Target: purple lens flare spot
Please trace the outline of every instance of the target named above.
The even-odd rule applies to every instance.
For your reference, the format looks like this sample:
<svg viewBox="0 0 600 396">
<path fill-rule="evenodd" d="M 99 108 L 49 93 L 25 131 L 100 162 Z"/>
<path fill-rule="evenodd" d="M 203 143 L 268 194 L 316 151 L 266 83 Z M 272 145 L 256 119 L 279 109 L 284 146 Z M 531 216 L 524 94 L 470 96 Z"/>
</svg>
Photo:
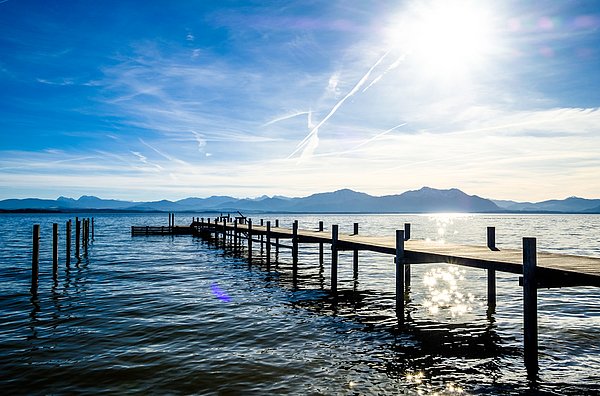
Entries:
<svg viewBox="0 0 600 396">
<path fill-rule="evenodd" d="M 230 302 L 231 298 L 219 287 L 217 283 L 212 283 L 211 288 L 212 291 L 215 296 L 219 299 L 225 302 Z"/>
</svg>

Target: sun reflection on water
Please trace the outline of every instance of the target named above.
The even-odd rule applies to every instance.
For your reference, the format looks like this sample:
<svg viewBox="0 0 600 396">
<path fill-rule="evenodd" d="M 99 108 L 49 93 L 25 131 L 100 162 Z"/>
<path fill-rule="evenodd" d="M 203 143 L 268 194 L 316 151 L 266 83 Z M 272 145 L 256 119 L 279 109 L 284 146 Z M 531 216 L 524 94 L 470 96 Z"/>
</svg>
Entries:
<svg viewBox="0 0 600 396">
<path fill-rule="evenodd" d="M 416 387 L 416 393 L 419 395 L 435 396 L 464 394 L 464 389 L 460 386 L 452 382 L 439 386 L 432 385 L 421 370 L 416 372 L 407 372 L 405 375 L 406 382 Z"/>
<path fill-rule="evenodd" d="M 459 283 L 464 281 L 465 270 L 452 266 L 433 268 L 426 272 L 423 278 L 423 283 L 427 288 L 427 296 L 422 304 L 434 315 L 439 313 L 443 310 L 448 310 L 452 317 L 458 317 L 464 314 L 472 311 L 472 306 L 475 302 L 475 296 L 471 293 L 463 293 Z"/>
</svg>

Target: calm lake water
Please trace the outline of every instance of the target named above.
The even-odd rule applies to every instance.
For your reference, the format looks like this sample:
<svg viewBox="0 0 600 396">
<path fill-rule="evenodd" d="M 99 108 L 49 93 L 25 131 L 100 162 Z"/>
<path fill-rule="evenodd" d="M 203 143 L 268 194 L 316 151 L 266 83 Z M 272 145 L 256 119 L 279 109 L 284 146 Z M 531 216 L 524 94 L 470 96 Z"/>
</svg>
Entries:
<svg viewBox="0 0 600 396">
<path fill-rule="evenodd" d="M 600 290 L 595 288 L 542 289 L 538 292 L 539 308 L 540 380 L 535 384 L 528 383 L 523 363 L 522 294 L 517 275 L 497 274 L 497 312 L 489 317 L 486 313 L 486 271 L 442 264 L 413 265 L 408 324 L 399 328 L 394 311 L 394 268 L 392 256 L 361 252 L 359 279 L 352 280 L 352 253 L 341 252 L 339 262 L 339 298 L 335 301 L 329 293 L 329 256 L 326 248 L 325 266 L 319 267 L 317 246 L 300 245 L 299 281 L 295 287 L 292 281 L 290 250 L 281 249 L 277 263 L 267 272 L 256 244 L 251 265 L 245 256 L 226 252 L 204 240 L 188 236 L 130 237 L 130 225 L 168 225 L 167 214 L 135 215 L 95 214 L 95 238 L 83 260 L 64 266 L 64 223 L 75 215 L 0 215 L 0 388 L 3 394 L 63 394 L 86 393 L 131 394 L 417 394 L 421 395 L 488 394 L 600 394 Z M 600 215 L 302 215 L 254 216 L 254 222 L 279 218 L 282 226 L 289 226 L 297 218 L 301 228 L 315 228 L 322 219 L 326 228 L 339 223 L 341 233 L 352 233 L 352 222 L 359 222 L 361 235 L 391 235 L 406 222 L 412 223 L 412 238 L 485 245 L 486 226 L 495 226 L 498 248 L 520 248 L 521 236 L 537 236 L 539 250 L 600 257 Z M 37 300 L 30 297 L 32 224 L 41 223 L 40 286 Z M 54 283 L 51 274 L 51 223 L 59 222 L 61 231 L 59 277 Z M 176 215 L 177 224 L 190 224 L 191 215 Z"/>
</svg>

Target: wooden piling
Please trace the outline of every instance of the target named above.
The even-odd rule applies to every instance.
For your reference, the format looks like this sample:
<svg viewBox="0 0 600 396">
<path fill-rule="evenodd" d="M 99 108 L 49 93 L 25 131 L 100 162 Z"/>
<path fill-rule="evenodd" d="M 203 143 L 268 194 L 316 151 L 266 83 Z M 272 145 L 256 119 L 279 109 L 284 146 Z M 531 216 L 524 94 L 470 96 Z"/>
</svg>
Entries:
<svg viewBox="0 0 600 396">
<path fill-rule="evenodd" d="M 52 265 L 52 271 L 53 277 L 56 281 L 56 279 L 58 275 L 58 237 L 59 239 L 58 230 L 58 225 L 57 223 L 53 223 L 53 251 L 52 258 L 53 256 Z"/>
<path fill-rule="evenodd" d="M 65 256 L 66 266 L 70 266 L 71 252 L 71 220 L 66 221 L 65 241 L 65 245 L 66 249 Z"/>
<path fill-rule="evenodd" d="M 353 254 L 353 271 L 354 279 L 358 278 L 359 258 L 359 256 L 358 249 L 354 249 Z M 353 225 L 353 235 L 358 235 L 359 225 L 360 224 L 355 222 Z"/>
<path fill-rule="evenodd" d="M 404 264 L 404 283 L 407 288 L 411 285 L 411 268 L 410 264 Z M 408 241 L 410 239 L 411 229 L 411 224 L 409 223 L 404 223 L 404 241 Z"/>
<path fill-rule="evenodd" d="M 219 241 L 218 224 L 218 218 L 215 218 L 214 225 L 214 230 L 215 246 L 218 247 L 219 245 Z"/>
<path fill-rule="evenodd" d="M 495 227 L 487 227 L 487 247 L 491 250 L 496 250 L 496 248 Z"/>
<path fill-rule="evenodd" d="M 278 262 L 279 250 L 279 239 L 277 236 L 275 239 L 275 261 Z M 275 228 L 279 228 L 279 219 L 276 219 L 275 222 Z"/>
<path fill-rule="evenodd" d="M 538 343 L 537 308 L 537 295 L 536 272 L 537 261 L 536 242 L 536 238 L 526 238 L 523 238 L 523 298 L 524 320 L 524 358 L 527 371 L 530 376 L 535 376 L 538 369 Z"/>
<path fill-rule="evenodd" d="M 404 230 L 396 230 L 396 251 L 395 256 L 396 278 L 396 315 L 399 320 L 404 321 L 404 274 L 405 276 L 404 267 Z"/>
<path fill-rule="evenodd" d="M 83 219 L 82 228 L 82 246 L 85 252 L 86 250 L 87 252 L 87 227 L 88 221 L 87 219 Z"/>
<path fill-rule="evenodd" d="M 248 245 L 248 258 L 250 263 L 251 263 L 252 257 L 252 219 L 248 219 L 247 227 Z"/>
<path fill-rule="evenodd" d="M 227 229 L 226 224 L 227 220 L 225 219 L 222 220 L 223 232 L 223 249 L 226 249 L 227 239 Z"/>
<path fill-rule="evenodd" d="M 338 251 L 338 224 L 332 226 L 332 234 L 331 251 L 332 249 L 331 256 L 331 290 L 333 293 L 337 293 L 337 289 Z"/>
<path fill-rule="evenodd" d="M 298 257 L 298 220 L 294 220 L 292 230 L 292 250 L 293 272 L 293 278 L 295 279 L 297 275 Z"/>
<path fill-rule="evenodd" d="M 270 270 L 271 252 L 271 222 L 267 220 L 266 225 L 266 258 L 267 270 Z"/>
<path fill-rule="evenodd" d="M 37 295 L 38 288 L 39 266 L 39 251 L 40 229 L 40 224 L 33 224 L 32 241 L 32 272 L 31 287 L 30 291 L 33 296 Z"/>
<path fill-rule="evenodd" d="M 260 244 L 261 254 L 262 254 L 264 247 L 264 234 L 261 233 L 260 236 Z M 263 227 L 264 225 L 264 219 L 260 219 L 260 226 Z"/>
<path fill-rule="evenodd" d="M 89 243 L 89 226 L 90 222 L 89 218 L 84 220 L 85 227 L 84 228 L 84 245 L 87 255 L 87 251 Z"/>
<path fill-rule="evenodd" d="M 487 290 L 488 310 L 488 314 L 492 314 L 495 310 L 496 304 L 496 270 L 489 268 L 491 269 L 487 269 Z M 493 250 L 497 250 L 496 246 L 495 237 L 495 227 L 487 227 L 487 245 L 489 249 Z"/>
<path fill-rule="evenodd" d="M 81 226 L 81 222 L 78 217 L 76 217 L 76 221 L 75 234 L 76 234 L 75 239 L 76 248 L 75 252 L 75 256 L 78 260 L 80 257 L 80 248 Z"/>
<path fill-rule="evenodd" d="M 91 238 L 93 242 L 95 236 L 94 233 L 94 217 L 92 217 L 91 220 Z"/>
<path fill-rule="evenodd" d="M 237 223 L 238 225 L 238 220 L 236 219 L 234 219 L 234 224 L 233 237 L 233 241 L 234 251 L 237 251 L 238 239 L 239 237 Z"/>
<path fill-rule="evenodd" d="M 319 243 L 319 264 L 321 264 L 321 266 L 324 262 L 324 245 L 321 241 L 321 243 Z M 323 221 L 319 221 L 319 232 L 323 232 L 324 230 L 324 226 Z"/>
</svg>

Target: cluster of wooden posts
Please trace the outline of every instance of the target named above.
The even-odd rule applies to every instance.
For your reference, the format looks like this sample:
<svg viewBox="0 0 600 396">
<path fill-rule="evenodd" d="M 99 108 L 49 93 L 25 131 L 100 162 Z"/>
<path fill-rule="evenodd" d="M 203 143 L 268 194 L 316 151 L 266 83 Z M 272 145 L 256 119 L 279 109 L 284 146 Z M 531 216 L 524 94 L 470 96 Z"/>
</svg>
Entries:
<svg viewBox="0 0 600 396">
<path fill-rule="evenodd" d="M 90 218 L 80 219 L 76 216 L 75 221 L 75 257 L 78 262 L 81 258 L 81 250 L 85 256 L 88 250 L 89 243 L 94 240 L 94 218 Z M 39 262 L 40 224 L 33 224 L 32 257 L 32 271 L 31 294 L 35 296 L 38 291 L 39 267 Z M 56 280 L 58 276 L 59 240 L 59 227 L 58 223 L 53 223 L 52 232 L 52 269 L 53 279 Z M 67 267 L 71 264 L 72 221 L 70 218 L 65 225 L 65 263 Z"/>
</svg>

